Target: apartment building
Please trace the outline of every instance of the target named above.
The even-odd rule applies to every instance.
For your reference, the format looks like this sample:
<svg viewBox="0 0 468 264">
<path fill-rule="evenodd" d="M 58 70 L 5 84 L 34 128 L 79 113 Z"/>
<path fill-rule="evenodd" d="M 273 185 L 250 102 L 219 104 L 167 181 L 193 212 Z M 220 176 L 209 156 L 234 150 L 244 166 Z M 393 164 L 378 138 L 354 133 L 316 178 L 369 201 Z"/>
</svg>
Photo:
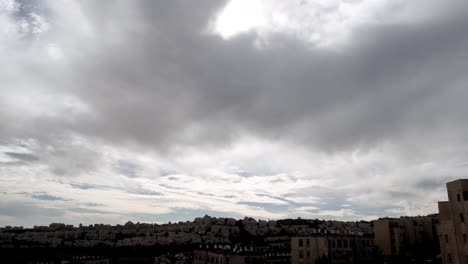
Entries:
<svg viewBox="0 0 468 264">
<path fill-rule="evenodd" d="M 373 238 L 369 236 L 343 235 L 319 235 L 321 236 L 303 237 L 291 237 L 291 263 L 296 264 L 314 264 L 321 258 L 326 259 L 332 263 L 336 264 L 347 263 L 369 263 L 371 257 L 373 244 Z"/>
<path fill-rule="evenodd" d="M 468 179 L 461 179 L 447 183 L 448 201 L 439 202 L 438 205 L 440 218 L 438 232 L 442 259 L 444 264 L 464 264 L 468 263 L 468 237 L 467 239 L 468 229 Z"/>
<path fill-rule="evenodd" d="M 394 256 L 412 254 L 426 254 L 429 256 L 434 256 L 438 254 L 438 243 L 436 227 L 439 218 L 435 215 L 431 215 L 427 216 L 406 217 L 394 218 L 383 218 L 373 221 L 375 241 L 375 245 L 382 250 L 384 255 L 389 256 Z"/>
</svg>

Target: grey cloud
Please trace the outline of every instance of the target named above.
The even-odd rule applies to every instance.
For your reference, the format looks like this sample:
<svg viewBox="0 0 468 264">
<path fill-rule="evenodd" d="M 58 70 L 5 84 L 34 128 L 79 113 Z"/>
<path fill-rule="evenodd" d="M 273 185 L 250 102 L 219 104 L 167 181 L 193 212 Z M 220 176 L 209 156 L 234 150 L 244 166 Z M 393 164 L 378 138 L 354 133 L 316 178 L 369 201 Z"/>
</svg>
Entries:
<svg viewBox="0 0 468 264">
<path fill-rule="evenodd" d="M 204 196 L 209 196 L 214 197 L 215 195 L 209 193 L 201 192 L 196 192 L 197 195 Z M 231 198 L 233 197 L 225 196 L 223 197 L 226 198 Z"/>
<path fill-rule="evenodd" d="M 289 209 L 294 208 L 290 205 L 280 205 L 269 203 L 249 202 L 240 202 L 237 204 L 245 205 L 253 207 L 257 207 L 262 208 L 270 212 L 277 213 L 281 213 L 288 212 Z"/>
<path fill-rule="evenodd" d="M 132 146 L 136 143 L 141 148 L 165 153 L 179 145 L 214 147 L 225 146 L 242 136 L 249 135 L 275 140 L 287 140 L 321 152 L 334 153 L 372 147 L 389 141 L 398 147 L 397 155 L 409 158 L 406 162 L 423 162 L 441 146 L 457 149 L 467 143 L 468 124 L 465 100 L 468 96 L 466 71 L 468 58 L 468 8 L 451 0 L 445 5 L 458 12 L 449 12 L 420 24 L 393 23 L 373 25 L 352 32 L 351 43 L 337 52 L 314 48 L 290 36 L 272 35 L 268 46 L 260 50 L 254 46 L 255 34 L 248 34 L 226 41 L 205 32 L 209 19 L 226 1 L 147 1 L 89 1 L 79 2 L 86 21 L 65 14 L 68 7 L 57 4 L 61 9 L 50 8 L 46 15 L 53 24 L 50 33 L 33 40 L 20 40 L 20 45 L 34 55 L 34 47 L 54 43 L 62 49 L 65 57 L 63 63 L 44 62 L 32 56 L 13 54 L 19 60 L 9 60 L 8 71 L 0 73 L 1 91 L 6 93 L 18 89 L 28 95 L 33 87 L 43 94 L 73 95 L 84 103 L 90 112 L 72 116 L 71 111 L 58 108 L 57 113 L 29 115 L 16 109 L 0 108 L 0 139 L 33 138 L 41 142 L 44 152 L 39 161 L 49 165 L 51 172 L 59 176 L 74 176 L 96 170 L 103 162 L 101 155 L 88 146 L 70 144 L 66 136 L 71 133 L 121 146 Z M 313 189 L 314 196 L 336 195 L 332 191 L 309 186 L 290 195 L 307 196 Z M 133 163 L 117 164 L 117 171 L 131 178 L 138 176 L 138 169 Z M 440 182 L 433 180 L 440 175 L 432 174 L 418 184 L 419 190 L 431 189 Z M 10 153 L 12 157 L 26 162 L 37 161 L 39 156 L 26 156 Z M 411 198 L 405 192 L 395 193 L 396 185 L 385 188 L 401 199 Z M 81 189 L 102 188 L 91 183 L 71 185 Z M 84 33 L 71 25 L 87 25 L 90 33 Z M 425 12 L 428 5 L 422 1 L 416 1 L 421 7 L 417 12 Z M 391 175 L 391 177 L 406 177 L 399 184 L 407 183 L 406 175 Z M 59 103 L 55 101 L 49 107 L 55 109 Z M 372 188 L 363 184 L 361 192 Z M 6 99 L 0 98 L 0 105 L 4 105 Z M 21 125 L 14 125 L 16 120 L 21 120 Z M 178 188 L 162 184 L 162 187 Z"/>
<path fill-rule="evenodd" d="M 14 166 L 18 166 L 24 164 L 24 163 L 19 161 L 9 162 L 2 162 L 4 161 L 0 162 L 0 167 Z"/>
<path fill-rule="evenodd" d="M 209 19 L 224 3 L 219 1 L 206 1 L 189 4 L 176 1 L 169 3 L 143 1 L 135 4 L 120 2 L 110 9 L 105 2 L 89 3 L 84 10 L 90 23 L 99 34 L 92 40 L 83 39 L 81 57 L 68 59 L 73 71 L 64 73 L 73 81 L 67 83 L 67 89 L 90 105 L 97 118 L 70 124 L 52 120 L 43 120 L 49 126 L 41 131 L 71 129 L 77 132 L 115 142 L 130 141 L 156 146 L 159 150 L 178 144 L 223 144 L 243 133 L 252 133 L 262 137 L 295 139 L 313 147 L 328 149 L 352 148 L 363 144 L 372 145 L 381 141 L 411 137 L 416 128 L 426 131 L 430 135 L 438 134 L 448 126 L 461 138 L 465 130 L 462 99 L 466 94 L 457 84 L 464 80 L 464 63 L 468 54 L 465 50 L 467 40 L 466 19 L 461 16 L 420 25 L 386 25 L 355 33 L 352 44 L 338 53 L 310 49 L 306 44 L 280 36 L 273 36 L 272 45 L 261 51 L 251 44 L 255 36 L 249 35 L 228 41 L 203 33 Z M 118 39 L 113 38 L 109 23 L 119 25 Z M 57 89 L 66 80 L 57 79 Z M 55 42 L 67 44 L 64 39 L 57 38 Z M 73 47 L 64 46 L 65 53 L 70 52 Z"/>
<path fill-rule="evenodd" d="M 85 203 L 84 206 L 89 207 L 105 206 L 103 205 L 105 204 L 96 203 Z"/>
<path fill-rule="evenodd" d="M 420 188 L 426 190 L 434 190 L 439 189 L 445 190 L 446 184 L 448 182 L 456 179 L 458 177 L 439 177 L 435 178 L 436 177 L 432 178 L 423 179 L 417 182 L 414 187 L 416 188 Z"/>
<path fill-rule="evenodd" d="M 128 190 L 129 193 L 142 195 L 155 196 L 159 196 L 162 194 L 159 192 L 145 189 L 139 188 L 141 189 L 132 190 Z"/>
<path fill-rule="evenodd" d="M 81 208 L 77 207 L 79 208 L 70 208 L 69 211 L 77 213 L 94 214 L 112 214 L 114 213 L 100 210 L 85 208 Z"/>
<path fill-rule="evenodd" d="M 403 200 L 409 200 L 413 199 L 417 197 L 417 194 L 411 192 L 393 191 L 389 191 L 385 194 L 387 195 L 391 198 L 395 198 Z"/>
<path fill-rule="evenodd" d="M 62 210 L 54 208 L 43 207 L 39 205 L 30 203 L 9 202 L 8 204 L 4 203 L 0 203 L 0 215 L 12 217 L 15 219 L 14 225 L 18 225 L 33 226 L 30 224 L 37 225 L 47 225 L 52 222 L 60 221 L 63 216 L 66 213 Z M 34 222 L 32 223 L 31 219 L 34 219 Z"/>
<path fill-rule="evenodd" d="M 85 190 L 94 189 L 105 189 L 106 187 L 98 185 L 90 184 L 85 184 L 73 183 L 69 183 L 70 186 L 74 188 Z"/>
<path fill-rule="evenodd" d="M 291 41 L 284 48 L 273 46 L 264 51 L 253 48 L 251 37 L 227 42 L 200 34 L 206 20 L 193 24 L 199 27 L 190 26 L 191 31 L 182 30 L 190 21 L 173 21 L 166 16 L 177 17 L 172 8 L 158 6 L 153 8 L 167 14 L 161 17 L 143 16 L 140 22 L 149 25 L 158 25 L 159 33 L 152 36 L 143 32 L 135 37 L 141 41 L 138 51 L 134 49 L 133 40 L 95 55 L 97 60 L 76 63 L 80 79 L 93 81 L 78 88 L 78 93 L 94 106 L 102 119 L 83 128 L 85 133 L 97 134 L 109 139 L 131 139 L 138 142 L 162 145 L 176 143 L 219 143 L 235 138 L 237 133 L 247 131 L 261 136 L 287 138 L 294 136 L 312 146 L 347 148 L 362 142 L 372 144 L 386 139 L 395 140 L 407 136 L 415 126 L 430 133 L 438 133 L 444 123 L 456 125 L 452 129 L 461 133 L 466 128 L 460 123 L 466 119 L 459 114 L 462 102 L 456 99 L 465 97 L 465 92 L 454 85 L 454 80 L 464 78 L 463 68 L 466 55 L 466 21 L 456 21 L 407 29 L 396 26 L 376 29 L 367 35 L 356 35 L 363 41 L 344 51 L 345 56 L 338 54 L 323 54 L 318 51 L 311 51 Z M 188 139 L 181 133 L 188 130 L 193 126 L 200 130 L 191 131 Z M 431 102 L 436 96 L 451 104 L 441 104 L 439 100 Z M 85 78 L 92 72 L 100 74 L 94 79 Z"/>
<path fill-rule="evenodd" d="M 40 200 L 47 201 L 67 201 L 67 199 L 46 194 L 35 194 L 30 197 Z"/>
<path fill-rule="evenodd" d="M 4 154 L 15 159 L 26 162 L 31 162 L 38 161 L 39 159 L 38 157 L 32 154 L 22 153 L 9 152 L 5 152 Z"/>
<path fill-rule="evenodd" d="M 291 204 L 293 204 L 295 203 L 291 201 L 286 198 L 279 196 L 268 195 L 268 194 L 257 193 L 256 195 L 262 197 L 266 197 L 282 201 L 287 202 Z"/>
</svg>

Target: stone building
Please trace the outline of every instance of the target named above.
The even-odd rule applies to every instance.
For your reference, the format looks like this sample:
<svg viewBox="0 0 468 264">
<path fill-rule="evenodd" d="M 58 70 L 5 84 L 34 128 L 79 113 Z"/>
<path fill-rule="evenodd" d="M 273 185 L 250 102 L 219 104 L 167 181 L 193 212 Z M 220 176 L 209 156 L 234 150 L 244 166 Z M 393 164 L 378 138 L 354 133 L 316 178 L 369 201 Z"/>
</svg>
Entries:
<svg viewBox="0 0 468 264">
<path fill-rule="evenodd" d="M 291 240 L 291 263 L 300 263 L 309 264 L 307 263 L 313 264 L 321 257 L 326 257 L 329 253 L 328 248 L 327 241 L 326 237 L 292 237 Z"/>
<path fill-rule="evenodd" d="M 213 251 L 209 250 L 195 250 L 193 258 L 193 264 L 258 264 L 289 263 L 289 257 L 286 258 L 282 256 L 267 256 L 264 254 L 252 252 L 249 254 L 239 254 L 224 250 Z"/>
<path fill-rule="evenodd" d="M 369 236 L 361 236 L 353 235 L 340 234 L 336 235 L 323 235 L 307 237 L 291 237 L 291 263 L 296 264 L 314 264 L 321 258 L 335 264 L 346 263 L 354 263 L 358 264 L 363 263 L 369 263 L 371 257 L 373 244 L 373 238 Z"/>
<path fill-rule="evenodd" d="M 375 245 L 381 249 L 384 255 L 389 256 L 420 254 L 426 254 L 429 256 L 435 256 L 438 252 L 438 242 L 436 228 L 438 222 L 438 218 L 435 214 L 428 216 L 405 217 L 395 218 L 383 218 L 373 221 L 374 229 Z"/>
<path fill-rule="evenodd" d="M 440 219 L 438 232 L 442 259 L 444 264 L 463 264 L 468 263 L 468 241 L 467 237 L 468 229 L 468 179 L 461 179 L 447 183 L 448 201 L 438 202 Z"/>
</svg>

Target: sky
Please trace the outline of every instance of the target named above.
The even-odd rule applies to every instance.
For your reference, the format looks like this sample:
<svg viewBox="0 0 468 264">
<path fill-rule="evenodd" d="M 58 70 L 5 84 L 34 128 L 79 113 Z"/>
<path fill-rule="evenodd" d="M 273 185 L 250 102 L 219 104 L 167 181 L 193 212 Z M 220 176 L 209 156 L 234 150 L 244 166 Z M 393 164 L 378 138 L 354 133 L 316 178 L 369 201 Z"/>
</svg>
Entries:
<svg viewBox="0 0 468 264">
<path fill-rule="evenodd" d="M 247 216 L 259 219 L 302 218 L 348 220 L 369 220 L 384 216 L 423 215 L 437 212 L 437 201 L 446 200 L 445 182 L 468 176 L 468 119 L 466 101 L 468 97 L 468 2 L 453 0 L 198 0 L 155 1 L 151 0 L 0 0 L 0 225 L 46 225 L 52 222 L 75 224 L 142 222 L 186 221 L 204 215 L 240 218 Z"/>
</svg>

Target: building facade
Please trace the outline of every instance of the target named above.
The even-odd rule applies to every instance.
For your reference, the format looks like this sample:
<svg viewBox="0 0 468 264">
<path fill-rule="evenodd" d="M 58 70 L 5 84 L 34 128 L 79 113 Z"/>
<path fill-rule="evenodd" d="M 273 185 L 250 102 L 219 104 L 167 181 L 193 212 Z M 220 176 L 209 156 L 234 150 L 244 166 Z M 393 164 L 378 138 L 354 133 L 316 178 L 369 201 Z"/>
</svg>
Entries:
<svg viewBox="0 0 468 264">
<path fill-rule="evenodd" d="M 326 257 L 329 255 L 327 243 L 327 239 L 324 237 L 292 237 L 291 240 L 291 263 L 313 264 L 321 257 Z"/>
<path fill-rule="evenodd" d="M 438 254 L 439 252 L 436 226 L 439 221 L 437 215 L 431 215 L 427 216 L 406 217 L 394 218 L 383 218 L 373 221 L 375 241 L 375 245 L 382 250 L 382 253 L 386 256 L 411 255 L 423 255 L 434 256 Z"/>
<path fill-rule="evenodd" d="M 327 263 L 339 264 L 344 263 L 369 263 L 371 258 L 373 243 L 373 237 L 350 235 L 320 235 L 322 236 L 302 237 L 293 237 L 291 240 L 291 263 L 296 264 L 315 264 L 319 259 L 323 259 Z"/>
<path fill-rule="evenodd" d="M 258 264 L 279 264 L 290 263 L 290 256 L 267 256 L 267 254 L 261 253 L 250 252 L 250 254 L 242 254 L 234 253 L 229 251 L 221 250 L 216 251 L 204 250 L 195 250 L 193 258 L 193 264 Z"/>
<path fill-rule="evenodd" d="M 440 218 L 438 232 L 442 259 L 444 264 L 463 264 L 468 263 L 468 241 L 467 237 L 468 231 L 468 179 L 462 179 L 447 183 L 448 201 L 440 202 L 438 204 Z"/>
</svg>

